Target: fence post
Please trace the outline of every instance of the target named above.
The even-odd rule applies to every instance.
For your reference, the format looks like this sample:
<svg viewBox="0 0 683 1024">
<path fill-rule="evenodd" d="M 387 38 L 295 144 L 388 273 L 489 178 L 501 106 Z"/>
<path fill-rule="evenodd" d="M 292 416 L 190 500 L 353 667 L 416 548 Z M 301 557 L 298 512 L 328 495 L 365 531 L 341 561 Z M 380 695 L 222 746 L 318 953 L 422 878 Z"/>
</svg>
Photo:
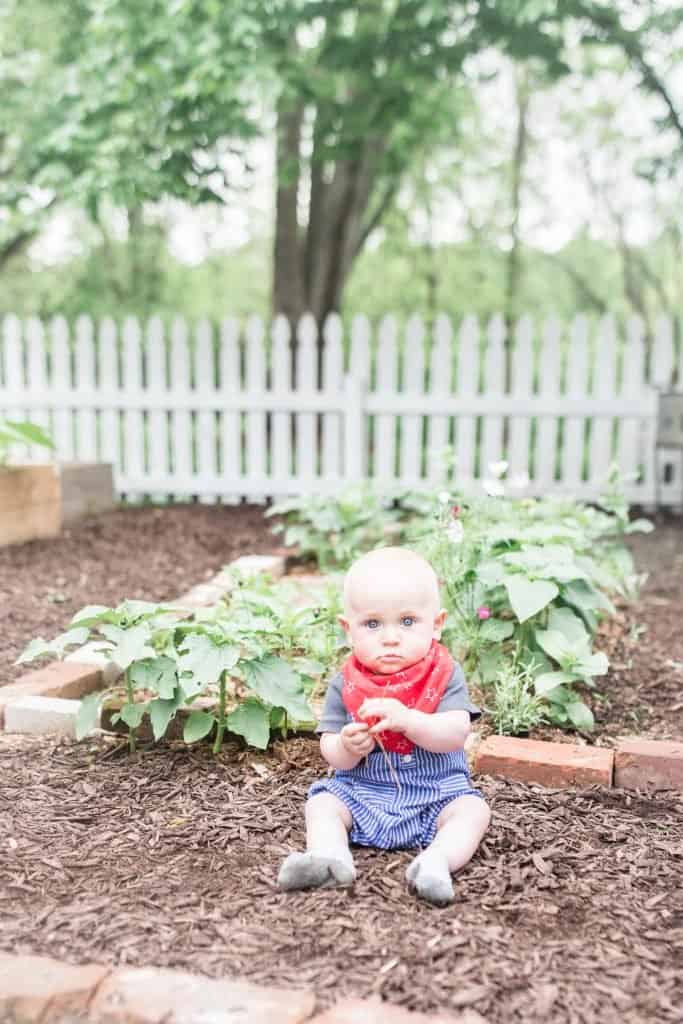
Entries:
<svg viewBox="0 0 683 1024">
<path fill-rule="evenodd" d="M 344 483 L 354 484 L 367 477 L 367 416 L 365 406 L 366 381 L 352 372 L 344 376 L 344 393 L 345 397 L 343 417 L 343 443 L 344 449 L 343 472 Z"/>
</svg>

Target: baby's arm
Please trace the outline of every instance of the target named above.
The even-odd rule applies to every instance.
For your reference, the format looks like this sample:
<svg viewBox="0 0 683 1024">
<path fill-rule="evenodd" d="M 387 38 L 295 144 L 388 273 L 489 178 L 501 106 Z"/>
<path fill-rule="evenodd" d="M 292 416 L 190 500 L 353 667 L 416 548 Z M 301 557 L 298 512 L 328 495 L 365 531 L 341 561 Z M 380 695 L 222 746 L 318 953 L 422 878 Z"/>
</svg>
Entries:
<svg viewBox="0 0 683 1024">
<path fill-rule="evenodd" d="M 470 731 L 470 716 L 467 710 L 453 710 L 430 714 L 407 708 L 398 700 L 391 698 L 377 698 L 365 700 L 359 712 L 362 717 L 379 717 L 380 721 L 370 729 L 370 735 L 386 730 L 401 732 L 416 745 L 433 753 L 443 753 L 461 750 Z"/>
<path fill-rule="evenodd" d="M 344 726 L 339 733 L 323 733 L 320 743 L 321 752 L 326 761 L 335 769 L 348 770 L 353 768 L 375 748 L 375 739 L 370 733 L 369 727 L 365 723 L 351 722 Z"/>
</svg>

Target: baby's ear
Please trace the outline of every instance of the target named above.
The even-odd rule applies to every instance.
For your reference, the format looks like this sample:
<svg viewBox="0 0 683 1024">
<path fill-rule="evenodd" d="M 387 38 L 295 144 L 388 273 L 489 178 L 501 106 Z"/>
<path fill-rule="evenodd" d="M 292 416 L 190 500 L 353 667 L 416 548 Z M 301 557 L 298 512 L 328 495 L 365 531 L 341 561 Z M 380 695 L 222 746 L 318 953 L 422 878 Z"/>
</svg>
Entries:
<svg viewBox="0 0 683 1024">
<path fill-rule="evenodd" d="M 341 615 L 338 616 L 338 621 L 344 632 L 348 635 L 350 627 L 348 619 Z"/>
<path fill-rule="evenodd" d="M 441 609 L 435 618 L 434 623 L 433 632 L 435 639 L 440 639 L 441 634 L 447 615 L 447 609 Z"/>
</svg>

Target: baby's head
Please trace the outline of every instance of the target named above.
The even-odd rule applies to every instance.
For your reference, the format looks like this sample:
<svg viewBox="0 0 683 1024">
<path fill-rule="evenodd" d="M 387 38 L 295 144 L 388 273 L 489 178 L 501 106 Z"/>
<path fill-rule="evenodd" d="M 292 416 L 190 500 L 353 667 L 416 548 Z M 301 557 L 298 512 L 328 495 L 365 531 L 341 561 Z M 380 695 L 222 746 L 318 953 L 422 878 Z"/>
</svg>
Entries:
<svg viewBox="0 0 683 1024">
<path fill-rule="evenodd" d="M 375 673 L 386 674 L 395 673 L 416 663 L 429 651 L 433 639 L 439 639 L 446 614 L 440 607 L 438 581 L 430 564 L 414 552 L 399 547 L 387 547 L 370 552 L 354 563 L 347 573 L 344 585 L 344 614 L 339 620 L 359 661 Z"/>
</svg>

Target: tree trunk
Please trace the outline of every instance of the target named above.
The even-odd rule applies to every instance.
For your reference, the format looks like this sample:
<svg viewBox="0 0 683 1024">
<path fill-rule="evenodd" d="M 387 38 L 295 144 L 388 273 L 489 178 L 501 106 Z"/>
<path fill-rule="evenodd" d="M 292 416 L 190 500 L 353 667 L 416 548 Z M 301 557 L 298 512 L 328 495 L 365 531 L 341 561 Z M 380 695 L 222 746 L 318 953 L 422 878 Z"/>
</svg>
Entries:
<svg viewBox="0 0 683 1024">
<path fill-rule="evenodd" d="M 275 228 L 273 268 L 272 309 L 273 315 L 284 314 L 293 326 L 306 310 L 302 255 L 297 214 L 300 173 L 300 146 L 303 115 L 303 107 L 292 109 L 281 103 L 278 112 L 276 152 L 276 179 Z"/>
<path fill-rule="evenodd" d="M 509 353 L 512 341 L 512 331 L 518 311 L 518 291 L 521 274 L 521 257 L 519 227 L 521 210 L 523 179 L 527 152 L 528 136 L 529 80 L 527 70 L 521 70 L 516 77 L 517 125 L 512 165 L 511 210 L 512 215 L 510 227 L 511 243 L 507 261 L 505 296 L 506 345 L 508 355 L 506 362 L 506 377 L 509 382 L 510 365 Z"/>
</svg>

